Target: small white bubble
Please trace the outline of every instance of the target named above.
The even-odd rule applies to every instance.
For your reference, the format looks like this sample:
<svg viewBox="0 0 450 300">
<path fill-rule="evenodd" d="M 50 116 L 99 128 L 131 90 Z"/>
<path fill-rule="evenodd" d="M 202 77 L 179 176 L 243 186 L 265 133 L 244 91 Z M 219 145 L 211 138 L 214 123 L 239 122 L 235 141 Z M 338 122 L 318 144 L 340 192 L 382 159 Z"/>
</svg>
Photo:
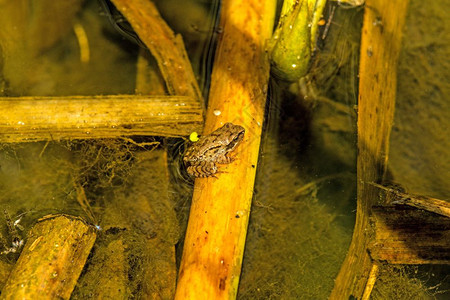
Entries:
<svg viewBox="0 0 450 300">
<path fill-rule="evenodd" d="M 17 121 L 19 122 L 16 124 L 21 125 L 25 125 L 25 123 L 21 121 Z"/>
<path fill-rule="evenodd" d="M 240 217 L 244 216 L 245 215 L 245 211 L 241 210 L 237 210 L 239 211 L 236 211 L 236 215 Z"/>
<path fill-rule="evenodd" d="M 214 110 L 213 112 L 215 116 L 217 116 L 221 115 L 221 111 L 219 110 Z"/>
</svg>

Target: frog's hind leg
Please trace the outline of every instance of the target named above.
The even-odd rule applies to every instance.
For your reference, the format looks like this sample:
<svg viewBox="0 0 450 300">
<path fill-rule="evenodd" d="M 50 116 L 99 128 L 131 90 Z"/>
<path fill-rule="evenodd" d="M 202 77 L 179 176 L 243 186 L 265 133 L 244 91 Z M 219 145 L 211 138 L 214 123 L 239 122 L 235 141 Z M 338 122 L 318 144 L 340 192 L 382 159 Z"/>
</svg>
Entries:
<svg viewBox="0 0 450 300">
<path fill-rule="evenodd" d="M 187 168 L 187 172 L 192 176 L 197 177 L 195 178 L 213 177 L 217 177 L 213 174 L 217 173 L 217 166 L 212 162 L 208 162 L 204 161 L 200 163 L 199 164 L 190 166 Z"/>
<path fill-rule="evenodd" d="M 230 156 L 229 157 L 226 153 L 225 155 L 220 155 L 222 156 L 217 157 L 216 161 L 218 162 L 216 163 L 223 164 L 228 164 L 234 161 L 235 159 L 234 157 Z"/>
</svg>

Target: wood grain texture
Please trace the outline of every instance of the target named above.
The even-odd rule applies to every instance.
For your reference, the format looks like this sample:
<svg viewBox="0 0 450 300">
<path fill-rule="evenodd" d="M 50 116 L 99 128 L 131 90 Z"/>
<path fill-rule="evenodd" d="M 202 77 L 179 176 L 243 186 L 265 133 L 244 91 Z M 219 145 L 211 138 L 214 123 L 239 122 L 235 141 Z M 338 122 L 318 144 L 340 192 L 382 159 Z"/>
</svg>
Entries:
<svg viewBox="0 0 450 300">
<path fill-rule="evenodd" d="M 1 293 L 1 299 L 69 299 L 94 243 L 96 238 L 96 233 L 92 226 L 85 224 L 81 219 L 60 215 L 43 219 L 33 227 L 28 236 L 28 240 Z"/>
<path fill-rule="evenodd" d="M 366 2 L 360 52 L 359 96 L 358 109 L 358 147 L 357 170 L 357 209 L 356 222 L 350 247 L 336 280 L 330 299 L 347 299 L 351 296 L 361 299 L 372 266 L 372 262 L 367 250 L 369 239 L 367 233 L 371 208 L 377 200 L 377 192 L 375 187 L 367 183 L 372 182 L 380 182 L 386 172 L 388 158 L 389 140 L 393 119 L 396 93 L 397 63 L 400 50 L 402 32 L 408 1 L 368 0 Z"/>
<path fill-rule="evenodd" d="M 377 206 L 372 209 L 373 214 L 371 218 L 375 232 L 374 240 L 370 243 L 369 248 L 370 253 L 373 259 L 377 260 L 386 261 L 392 264 L 450 264 L 450 218 L 443 216 L 409 207 L 397 206 L 385 207 Z"/>
<path fill-rule="evenodd" d="M 414 195 L 402 194 L 405 195 L 401 199 L 397 201 L 397 204 L 402 204 L 406 205 L 438 214 L 450 218 L 450 202 L 443 200 L 438 199 L 425 196 Z"/>
<path fill-rule="evenodd" d="M 202 128 L 203 122 L 202 109 L 198 102 L 191 97 L 181 96 L 148 96 L 126 95 L 116 95 L 112 96 L 84 96 L 0 98 L 0 142 L 13 143 L 29 141 L 72 139 L 110 138 L 133 135 L 184 136 Z"/>
<path fill-rule="evenodd" d="M 375 186 L 383 192 L 386 204 L 390 205 L 392 204 L 401 205 L 405 205 L 413 207 L 435 213 L 440 215 L 445 216 L 450 218 L 450 202 L 445 200 L 438 199 L 422 195 L 416 195 L 408 193 L 401 187 L 398 185 L 392 186 L 385 186 L 375 183 L 371 183 L 371 185 Z"/>
<path fill-rule="evenodd" d="M 234 153 L 236 160 L 230 164 L 222 165 L 217 178 L 212 177 L 196 179 L 190 214 L 178 280 L 176 299 L 232 299 L 236 297 L 247 230 L 257 164 L 267 92 L 269 73 L 269 63 L 265 50 L 265 44 L 271 35 L 275 10 L 275 1 L 267 0 L 227 0 L 222 3 L 221 14 L 221 33 L 215 59 L 204 133 L 208 134 L 228 122 L 243 126 L 246 132 L 243 140 Z"/>
</svg>

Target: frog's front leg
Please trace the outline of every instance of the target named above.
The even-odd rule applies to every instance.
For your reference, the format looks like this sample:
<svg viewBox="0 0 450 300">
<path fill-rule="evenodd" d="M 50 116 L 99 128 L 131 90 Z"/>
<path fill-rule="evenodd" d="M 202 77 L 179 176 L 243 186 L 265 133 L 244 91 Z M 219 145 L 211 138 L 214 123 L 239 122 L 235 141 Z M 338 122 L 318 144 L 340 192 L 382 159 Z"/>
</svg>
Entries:
<svg viewBox="0 0 450 300">
<path fill-rule="evenodd" d="M 234 157 L 230 156 L 227 155 L 230 153 L 225 153 L 217 157 L 216 162 L 220 164 L 228 164 L 234 161 L 235 159 Z"/>
<path fill-rule="evenodd" d="M 194 165 L 187 167 L 187 170 L 188 174 L 194 177 L 198 178 L 211 177 L 215 177 L 214 173 L 217 173 L 217 167 L 215 163 L 210 161 L 201 161 Z"/>
</svg>

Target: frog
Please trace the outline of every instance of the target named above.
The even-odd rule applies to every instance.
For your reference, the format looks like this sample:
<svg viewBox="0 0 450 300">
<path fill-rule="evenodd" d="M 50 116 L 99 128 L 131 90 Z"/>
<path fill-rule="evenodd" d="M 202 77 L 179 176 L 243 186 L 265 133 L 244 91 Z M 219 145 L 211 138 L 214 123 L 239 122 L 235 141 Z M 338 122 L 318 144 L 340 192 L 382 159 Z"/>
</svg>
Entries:
<svg viewBox="0 0 450 300">
<path fill-rule="evenodd" d="M 191 144 L 186 151 L 183 160 L 189 175 L 196 178 L 215 177 L 218 170 L 217 164 L 228 164 L 235 160 L 230 154 L 240 144 L 244 137 L 245 133 L 244 127 L 228 122 L 221 127 L 210 133 L 199 138 L 197 142 Z"/>
</svg>

